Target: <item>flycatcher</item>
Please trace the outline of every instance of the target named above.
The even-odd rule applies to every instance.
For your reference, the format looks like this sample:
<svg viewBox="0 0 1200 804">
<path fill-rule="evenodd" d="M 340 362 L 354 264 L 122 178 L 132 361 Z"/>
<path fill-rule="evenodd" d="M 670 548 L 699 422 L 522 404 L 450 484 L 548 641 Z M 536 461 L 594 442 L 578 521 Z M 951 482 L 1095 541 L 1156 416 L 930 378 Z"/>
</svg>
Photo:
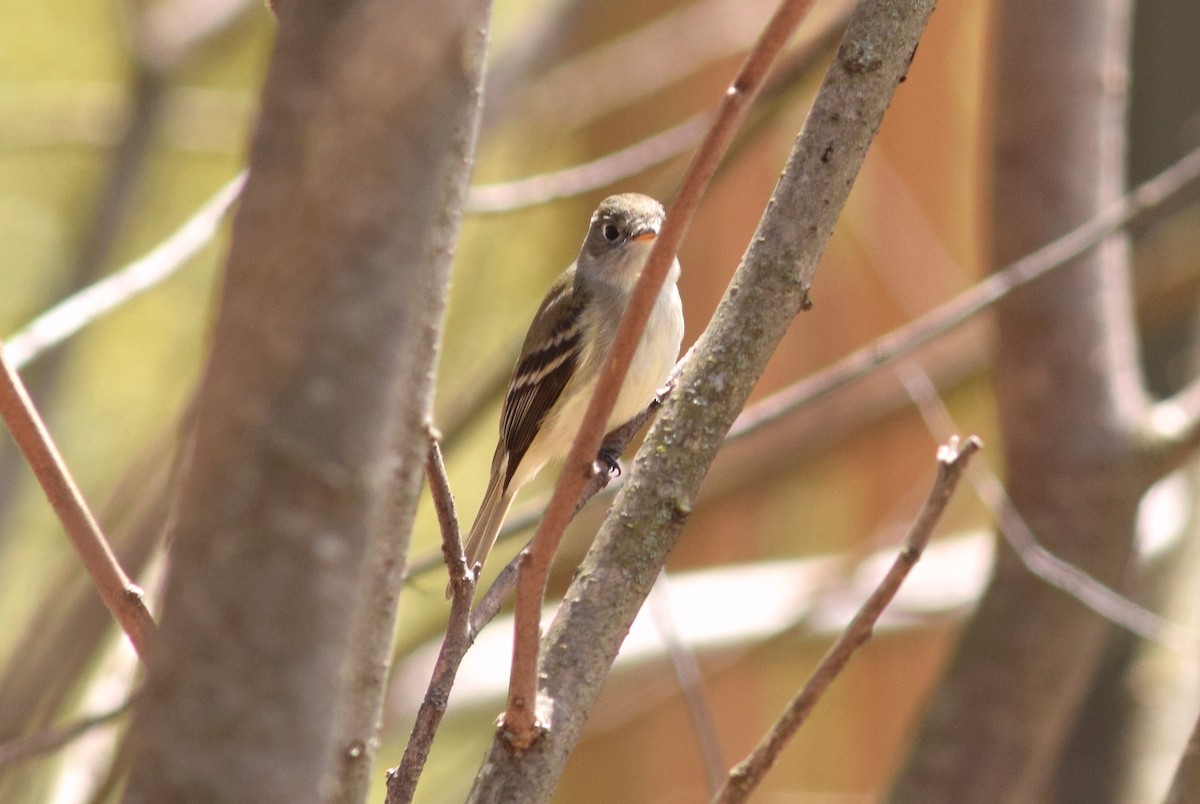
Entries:
<svg viewBox="0 0 1200 804">
<path fill-rule="evenodd" d="M 469 568 L 483 565 L 517 491 L 536 474 L 549 459 L 565 457 L 573 442 L 628 302 L 665 215 L 662 205 L 640 193 L 606 197 L 592 216 L 578 259 L 553 283 L 531 323 L 507 389 L 500 420 L 499 437 L 484 498 L 464 547 Z M 633 418 L 650 403 L 676 362 L 685 325 L 677 283 L 681 267 L 676 259 L 657 298 L 606 428 L 608 432 Z"/>
</svg>

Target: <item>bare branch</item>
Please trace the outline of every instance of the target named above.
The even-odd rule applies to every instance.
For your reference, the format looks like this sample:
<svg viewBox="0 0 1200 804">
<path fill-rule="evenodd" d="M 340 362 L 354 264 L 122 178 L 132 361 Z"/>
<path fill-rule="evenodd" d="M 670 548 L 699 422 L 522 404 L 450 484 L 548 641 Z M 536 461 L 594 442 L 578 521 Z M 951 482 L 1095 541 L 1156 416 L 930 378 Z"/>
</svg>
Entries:
<svg viewBox="0 0 1200 804">
<path fill-rule="evenodd" d="M 738 54 L 752 43 L 771 4 L 765 0 L 701 0 L 659 17 L 625 35 L 604 43 L 559 65 L 523 92 L 517 102 L 545 125 L 559 129 L 576 127 L 638 99 L 646 97 L 693 73 L 700 64 Z M 628 72 L 628 80 L 613 83 L 602 79 L 616 71 Z M 630 64 L 639 65 L 635 71 L 627 69 Z"/>
<path fill-rule="evenodd" d="M 227 183 L 207 201 L 177 230 L 144 256 L 69 297 L 38 316 L 6 341 L 3 347 L 4 359 L 17 371 L 96 320 L 171 276 L 212 240 L 222 219 L 239 196 L 246 177 L 244 171 Z"/>
<path fill-rule="evenodd" d="M 1067 264 L 1122 228 L 1141 221 L 1179 199 L 1186 192 L 1193 192 L 1200 177 L 1200 147 L 1083 224 L 998 271 L 973 287 L 907 325 L 896 329 L 830 366 L 790 386 L 739 417 L 737 426 L 742 433 L 749 434 L 795 409 L 872 373 L 881 365 L 908 354 L 991 307 L 1019 288 Z"/>
<path fill-rule="evenodd" d="M 1042 545 L 1012 502 L 1000 479 L 985 461 L 972 465 L 969 476 L 978 495 L 992 515 L 1000 533 L 1031 573 L 1053 586 L 1064 591 L 1095 612 L 1132 633 L 1186 657 L 1193 656 L 1195 640 L 1186 630 L 1120 594 L 1079 567 L 1059 557 Z M 934 437 L 939 438 L 954 429 L 955 425 L 927 375 L 915 365 L 904 365 L 899 373 L 901 379 Z"/>
<path fill-rule="evenodd" d="M 132 696 L 108 711 L 85 717 L 63 726 L 49 729 L 16 739 L 0 745 L 0 770 L 20 762 L 57 751 L 74 740 L 89 733 L 98 728 L 112 723 L 127 713 L 131 708 L 134 700 Z"/>
<path fill-rule="evenodd" d="M 538 670 L 539 616 L 549 566 L 581 492 L 602 439 L 605 420 L 611 412 L 655 300 L 702 195 L 745 116 L 773 61 L 811 6 L 812 0 L 784 0 L 769 22 L 724 97 L 710 129 L 687 170 L 678 194 L 654 243 L 621 322 L 578 433 L 567 456 L 546 513 L 532 541 L 527 571 L 522 570 L 516 597 L 514 652 L 508 704 L 502 723 L 511 745 L 519 751 L 529 748 L 539 731 L 536 711 Z"/>
<path fill-rule="evenodd" d="M 724 781 L 726 767 L 711 710 L 703 694 L 701 672 L 694 652 L 680 637 L 671 606 L 669 588 L 670 583 L 665 568 L 649 595 L 650 614 L 666 648 L 666 655 L 675 676 L 696 735 L 711 795 L 715 795 Z"/>
<path fill-rule="evenodd" d="M 884 577 L 865 602 L 842 634 L 825 655 L 800 691 L 749 756 L 731 771 L 725 785 L 713 800 L 722 804 L 745 801 L 776 761 L 780 752 L 804 722 L 824 692 L 845 666 L 855 651 L 870 639 L 875 624 L 923 552 L 971 458 L 983 445 L 972 435 L 960 447 L 956 436 L 939 448 L 937 457 L 938 471 L 934 484 L 907 536 L 902 549 Z"/>
<path fill-rule="evenodd" d="M 402 561 L 421 486 L 424 443 L 451 260 L 475 144 L 488 0 L 443 0 L 384 5 L 356 0 L 335 6 L 289 2 L 282 11 L 251 152 L 249 179 L 233 230 L 219 313 L 197 402 L 196 433 L 176 500 L 163 626 L 132 731 L 136 749 L 126 796 L 161 802 L 199 794 L 209 800 L 308 800 L 318 791 L 358 802 L 377 736 L 386 670 Z"/>
<path fill-rule="evenodd" d="M 697 115 L 679 124 L 625 148 L 592 161 L 561 170 L 503 183 L 472 186 L 467 207 L 469 212 L 485 214 L 503 213 L 576 195 L 615 183 L 683 153 L 697 143 L 708 126 L 707 115 Z"/>
<path fill-rule="evenodd" d="M 457 593 L 464 591 L 464 586 L 469 585 L 471 589 L 466 589 L 469 604 L 474 591 L 474 581 L 471 575 L 471 568 L 467 567 L 453 498 L 447 477 L 437 432 L 431 426 L 427 426 L 429 446 L 425 464 L 425 470 L 441 531 L 443 557 L 449 573 L 452 586 Z"/>
<path fill-rule="evenodd" d="M 483 214 L 506 212 L 592 191 L 629 177 L 681 154 L 698 143 L 706 129 L 708 115 L 697 115 L 679 124 L 627 147 L 583 164 L 513 181 L 472 187 L 467 211 Z M 785 62 L 762 90 L 763 96 L 780 93 L 791 87 L 810 70 L 818 56 L 836 43 L 836 38 L 844 28 L 854 4 L 851 0 L 839 0 L 833 10 L 821 18 L 817 28 L 803 32 L 801 41 L 787 54 Z M 656 40 L 663 36 L 664 23 L 673 28 L 676 24 L 690 34 L 709 25 L 709 16 L 717 11 L 724 20 L 727 0 L 716 0 L 711 4 L 696 4 L 675 18 L 657 21 L 645 27 L 652 32 L 645 40 L 638 38 L 638 46 L 651 53 L 663 49 L 658 46 L 649 47 L 646 40 Z M 588 115 L 594 114 L 605 105 L 589 93 Z M 661 83 L 665 77 L 662 71 L 647 70 L 637 73 Z M 751 19 L 744 6 L 739 6 L 734 16 L 739 21 Z M 620 100 L 627 103 L 630 99 L 628 82 L 622 82 Z M 589 67 L 579 75 L 589 77 L 606 74 Z M 670 60 L 671 68 L 678 68 L 682 62 L 674 55 Z"/>
<path fill-rule="evenodd" d="M 156 632 L 154 621 L 144 603 L 141 591 L 122 570 L 32 403 L 19 377 L 3 358 L 0 349 L 0 414 L 63 525 L 74 547 L 104 602 L 131 641 L 143 663 Z"/>
<path fill-rule="evenodd" d="M 550 735 L 520 752 L 501 735 L 496 739 L 471 792 L 471 800 L 548 800 L 621 642 L 689 514 L 701 482 L 725 435 L 783 334 L 808 301 L 807 288 L 884 110 L 904 75 L 933 4 L 927 0 L 866 0 L 860 2 L 756 233 L 726 295 L 684 369 L 676 389 L 651 428 L 624 487 L 550 626 L 541 660 L 546 709 L 553 717 Z M 563 473 L 578 476 L 588 453 L 581 452 Z"/>
<path fill-rule="evenodd" d="M 436 434 L 428 428 L 429 446 L 426 461 L 426 473 L 441 528 L 443 553 L 450 576 L 451 607 L 446 631 L 425 696 L 418 710 L 411 734 L 399 766 L 387 772 L 386 804 L 406 804 L 412 800 L 439 725 L 445 713 L 458 668 L 475 637 L 470 624 L 471 604 L 475 589 L 475 580 L 466 562 L 453 502 Z"/>
</svg>

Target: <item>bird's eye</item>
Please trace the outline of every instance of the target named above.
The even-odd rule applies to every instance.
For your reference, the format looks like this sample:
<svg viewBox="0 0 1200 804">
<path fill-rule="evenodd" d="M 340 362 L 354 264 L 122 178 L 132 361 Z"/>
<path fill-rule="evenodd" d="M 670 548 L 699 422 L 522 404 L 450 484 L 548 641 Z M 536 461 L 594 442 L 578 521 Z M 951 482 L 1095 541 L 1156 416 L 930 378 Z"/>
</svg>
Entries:
<svg viewBox="0 0 1200 804">
<path fill-rule="evenodd" d="M 607 222 L 602 229 L 602 233 L 606 240 L 610 242 L 614 242 L 618 240 L 620 236 L 620 233 L 616 225 Z"/>
</svg>

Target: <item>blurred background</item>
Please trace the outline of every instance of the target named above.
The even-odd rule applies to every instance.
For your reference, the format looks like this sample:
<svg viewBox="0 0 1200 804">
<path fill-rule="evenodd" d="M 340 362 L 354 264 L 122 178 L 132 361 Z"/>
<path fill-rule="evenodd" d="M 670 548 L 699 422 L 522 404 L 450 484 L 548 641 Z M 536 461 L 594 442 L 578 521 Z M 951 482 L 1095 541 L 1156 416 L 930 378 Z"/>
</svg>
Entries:
<svg viewBox="0 0 1200 804">
<path fill-rule="evenodd" d="M 243 0 L 138 2 L 7 0 L 0 39 L 0 336 L 24 347 L 22 374 L 81 487 L 131 570 L 152 590 L 159 566 L 164 495 L 180 425 L 204 358 L 226 235 L 198 239 L 187 260 L 153 251 L 204 207 L 215 222 L 231 193 L 210 201 L 240 173 L 275 24 L 264 6 Z M 806 676 L 879 568 L 864 559 L 894 551 L 931 483 L 938 440 L 915 409 L 897 368 L 886 368 L 731 443 L 715 464 L 658 592 L 602 696 L 557 795 L 560 802 L 680 802 L 707 799 L 706 765 L 726 768 L 747 753 Z M 669 202 L 701 127 L 772 8 L 766 0 L 500 2 L 495 7 L 488 94 L 471 204 L 455 262 L 436 402 L 460 518 L 470 519 L 482 493 L 496 435 L 500 392 L 529 321 L 548 284 L 575 257 L 591 210 L 608 193 L 639 190 Z M 986 271 L 987 232 L 991 5 L 942 1 L 863 168 L 815 281 L 812 310 L 798 318 L 755 391 L 753 405 L 973 286 Z M 961 621 L 984 582 L 991 557 L 990 514 L 965 485 L 939 529 L 942 536 L 877 637 L 848 667 L 763 786 L 758 801 L 870 802 L 885 788 Z M 135 664 L 85 581 L 60 527 L 10 441 L 1 440 L 0 462 L 0 743 L 119 706 L 127 695 Z M 680 254 L 688 346 L 704 328 L 754 231 L 853 3 L 823 0 L 807 21 L 712 186 Z M 1129 181 L 1145 180 L 1200 142 L 1200 7 L 1186 0 L 1160 0 L 1139 6 L 1136 25 Z M 1165 395 L 1191 378 L 1200 248 L 1200 212 L 1193 206 L 1138 234 L 1136 256 L 1138 307 L 1150 387 Z M 506 624 L 490 625 L 465 667 L 416 800 L 462 801 L 489 741 L 507 681 Z M 396 678 L 385 717 L 381 766 L 397 764 L 446 616 L 436 523 L 427 504 L 414 534 L 413 573 L 399 611 Z M 119 790 L 120 758 L 113 755 L 124 720 L 119 716 L 58 752 L 0 764 L 0 801 L 105 801 Z M 988 371 L 989 323 L 986 315 L 948 334 L 904 365 L 905 377 L 926 375 L 940 391 L 959 432 L 997 443 Z M 148 255 L 169 276 L 54 346 L 25 327 L 57 302 Z M 598 498 L 574 522 L 555 569 L 551 595 L 564 589 L 608 503 Z M 547 471 L 517 502 L 532 511 L 555 474 Z M 1187 512 L 1150 517 L 1170 538 Z M 497 557 L 515 554 L 528 530 L 502 544 Z M 998 449 L 980 457 L 1000 472 Z"/>
</svg>

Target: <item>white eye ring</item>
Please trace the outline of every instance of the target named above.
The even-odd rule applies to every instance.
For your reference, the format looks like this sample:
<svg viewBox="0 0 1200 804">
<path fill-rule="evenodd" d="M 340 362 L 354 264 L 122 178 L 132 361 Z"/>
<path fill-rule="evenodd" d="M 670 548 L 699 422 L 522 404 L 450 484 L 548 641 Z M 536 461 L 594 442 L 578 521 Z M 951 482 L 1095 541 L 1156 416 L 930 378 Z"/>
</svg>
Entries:
<svg viewBox="0 0 1200 804">
<path fill-rule="evenodd" d="M 616 242 L 620 236 L 620 232 L 616 225 L 607 222 L 602 229 L 602 234 L 607 241 L 612 242 Z"/>
</svg>

